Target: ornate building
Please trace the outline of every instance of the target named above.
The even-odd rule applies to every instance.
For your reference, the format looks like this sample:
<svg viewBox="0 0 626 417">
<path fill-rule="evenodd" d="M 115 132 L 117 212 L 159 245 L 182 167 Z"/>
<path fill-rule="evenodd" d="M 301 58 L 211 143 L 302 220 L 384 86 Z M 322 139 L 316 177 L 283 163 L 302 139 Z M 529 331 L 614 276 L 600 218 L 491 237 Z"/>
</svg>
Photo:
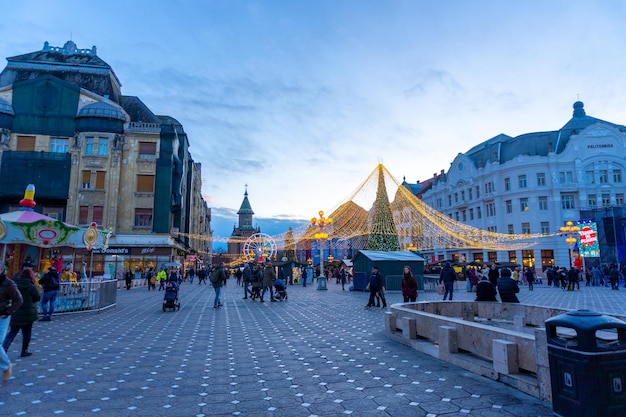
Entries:
<svg viewBox="0 0 626 417">
<path fill-rule="evenodd" d="M 71 40 L 62 47 L 52 47 L 46 42 L 42 50 L 9 58 L 7 66 L 0 74 L 0 128 L 2 133 L 0 151 L 0 174 L 4 180 L 0 192 L 0 212 L 13 210 L 28 183 L 36 185 L 38 208 L 45 214 L 80 226 L 94 222 L 113 231 L 109 249 L 84 255 L 90 257 L 88 264 L 93 266 L 93 275 L 109 274 L 120 276 L 121 272 L 130 268 L 140 271 L 149 266 L 156 267 L 167 261 L 185 262 L 187 255 L 210 252 L 210 211 L 201 195 L 200 165 L 194 162 L 188 150 L 189 141 L 181 123 L 169 116 L 156 116 L 138 97 L 122 95 L 120 82 L 112 68 L 97 55 L 96 48 L 78 49 Z M 206 236 L 206 239 L 192 239 L 191 236 Z M 77 262 L 84 261 L 78 254 Z"/>
<path fill-rule="evenodd" d="M 228 248 L 228 255 L 230 259 L 235 259 L 243 254 L 243 251 L 246 240 L 253 235 L 261 232 L 260 227 L 253 227 L 253 217 L 254 213 L 248 199 L 247 185 L 246 188 L 241 206 L 237 213 L 238 215 L 238 225 L 234 225 L 231 235 L 227 242 Z"/>
<path fill-rule="evenodd" d="M 436 175 L 422 194 L 423 201 L 452 219 L 480 229 L 503 234 L 542 234 L 546 236 L 530 248 L 505 251 L 492 251 L 474 247 L 449 249 L 440 246 L 422 253 L 430 260 L 452 259 L 482 262 L 488 261 L 511 262 L 542 269 L 552 265 L 566 266 L 569 262 L 570 249 L 559 231 L 569 220 L 574 223 L 592 220 L 597 222 L 601 257 L 586 259 L 590 263 L 625 263 L 624 212 L 626 188 L 626 127 L 586 115 L 582 101 L 573 104 L 573 116 L 562 128 L 553 131 L 529 133 L 514 137 L 501 134 L 475 146 L 467 152 L 458 154 L 447 172 Z M 412 236 L 405 236 L 404 244 L 410 243 Z"/>
</svg>

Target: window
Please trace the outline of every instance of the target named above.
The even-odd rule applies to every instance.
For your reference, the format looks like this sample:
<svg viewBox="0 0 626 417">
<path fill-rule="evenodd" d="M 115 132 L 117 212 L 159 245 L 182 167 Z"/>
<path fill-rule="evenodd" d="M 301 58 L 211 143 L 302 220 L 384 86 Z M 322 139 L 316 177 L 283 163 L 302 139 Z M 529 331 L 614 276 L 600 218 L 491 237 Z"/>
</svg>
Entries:
<svg viewBox="0 0 626 417">
<path fill-rule="evenodd" d="M 481 211 L 481 207 L 480 206 L 476 208 L 477 210 L 477 219 L 481 219 L 482 215 Z"/>
<path fill-rule="evenodd" d="M 473 198 L 472 194 L 473 194 L 472 190 L 470 187 L 468 190 L 468 196 L 469 200 L 472 200 Z"/>
<path fill-rule="evenodd" d="M 549 222 L 541 222 L 540 226 L 542 235 L 543 234 L 548 234 L 550 233 L 550 229 Z"/>
<path fill-rule="evenodd" d="M 548 200 L 547 196 L 542 196 L 538 197 L 538 202 L 539 210 L 545 211 L 548 210 Z"/>
<path fill-rule="evenodd" d="M 36 136 L 24 136 L 18 135 L 17 140 L 17 151 L 34 151 L 35 149 Z"/>
<path fill-rule="evenodd" d="M 90 189 L 91 187 L 91 171 L 87 170 L 83 171 L 82 172 L 82 188 L 85 189 Z"/>
<path fill-rule="evenodd" d="M 526 175 L 519 175 L 518 178 L 519 187 L 520 189 L 527 188 L 527 180 Z"/>
<path fill-rule="evenodd" d="M 487 229 L 487 231 L 494 233 L 497 233 L 497 226 L 488 226 Z"/>
<path fill-rule="evenodd" d="M 594 172 L 593 170 L 588 170 L 586 171 L 585 172 L 585 180 L 588 184 L 592 184 L 595 183 L 595 179 Z"/>
<path fill-rule="evenodd" d="M 94 152 L 95 138 L 93 137 L 86 137 L 85 140 L 85 155 L 93 155 L 96 153 Z"/>
<path fill-rule="evenodd" d="M 622 174 L 621 169 L 614 169 L 613 172 L 613 182 L 616 183 L 621 183 L 622 181 Z"/>
<path fill-rule="evenodd" d="M 462 221 L 465 222 L 467 221 L 467 217 L 466 210 L 463 210 L 462 213 Z"/>
<path fill-rule="evenodd" d="M 96 141 L 96 138 L 92 137 L 85 137 L 85 155 L 89 155 L 108 156 L 108 144 L 109 140 L 105 137 L 99 137 Z"/>
<path fill-rule="evenodd" d="M 524 212 L 529 210 L 528 202 L 528 198 L 521 198 L 520 201 L 520 209 L 523 213 Z"/>
<path fill-rule="evenodd" d="M 485 193 L 491 193 L 495 191 L 493 182 L 487 182 L 489 183 L 485 183 Z"/>
<path fill-rule="evenodd" d="M 154 193 L 154 175 L 137 175 L 137 193 Z"/>
<path fill-rule="evenodd" d="M 505 191 L 510 191 L 511 189 L 510 178 L 505 178 L 504 181 L 504 185 Z"/>
<path fill-rule="evenodd" d="M 537 182 L 537 186 L 545 186 L 546 184 L 546 178 L 545 173 L 537 173 L 536 176 Z"/>
<path fill-rule="evenodd" d="M 559 172 L 559 182 L 560 184 L 571 183 L 573 182 L 573 175 L 571 171 L 563 171 Z"/>
<path fill-rule="evenodd" d="M 89 207 L 87 206 L 80 206 L 79 209 L 79 224 L 85 224 L 89 223 L 88 216 Z"/>
<path fill-rule="evenodd" d="M 155 160 L 156 158 L 156 146 L 157 144 L 153 142 L 140 142 L 139 145 L 139 159 L 142 160 Z"/>
<path fill-rule="evenodd" d="M 96 180 L 95 189 L 101 190 L 105 189 L 105 178 L 106 172 L 104 171 L 97 171 L 96 174 Z"/>
<path fill-rule="evenodd" d="M 135 227 L 141 227 L 148 228 L 152 226 L 152 209 L 148 209 L 136 208 L 135 211 Z"/>
<path fill-rule="evenodd" d="M 508 251 L 509 258 L 509 262 L 517 263 L 516 251 Z"/>
<path fill-rule="evenodd" d="M 67 153 L 69 149 L 69 139 L 65 138 L 51 138 L 50 141 L 50 152 L 55 153 Z"/>
<path fill-rule="evenodd" d="M 94 206 L 93 209 L 93 214 L 92 221 L 98 224 L 98 225 L 102 225 L 103 223 L 103 206 Z"/>
<path fill-rule="evenodd" d="M 508 200 L 506 201 L 505 202 L 506 208 L 506 212 L 507 214 L 511 214 L 513 212 L 512 205 L 512 200 Z"/>
<path fill-rule="evenodd" d="M 507 225 L 508 233 L 509 234 L 514 234 L 514 228 L 513 224 L 509 224 Z"/>
<path fill-rule="evenodd" d="M 602 194 L 602 207 L 610 207 L 610 194 Z"/>
<path fill-rule="evenodd" d="M 458 193 L 454 193 L 454 197 L 455 203 L 458 203 L 459 199 L 458 201 Z"/>
<path fill-rule="evenodd" d="M 443 205 L 442 200 L 441 198 L 437 198 L 436 204 L 437 206 L 437 208 L 442 208 Z"/>
<path fill-rule="evenodd" d="M 575 207 L 574 199 L 574 195 L 569 194 L 565 194 L 561 196 L 562 208 L 563 209 L 574 209 Z"/>
<path fill-rule="evenodd" d="M 465 191 L 461 191 L 461 200 L 464 201 L 465 201 Z"/>
<path fill-rule="evenodd" d="M 598 208 L 597 207 L 597 195 L 593 194 L 594 195 L 590 194 L 589 196 L 588 194 L 588 207 L 592 209 Z"/>
<path fill-rule="evenodd" d="M 486 216 L 489 217 L 494 217 L 496 214 L 495 203 L 491 202 L 486 204 Z"/>
<path fill-rule="evenodd" d="M 522 234 L 530 234 L 530 223 L 528 222 L 523 222 L 521 226 L 522 228 Z"/>
<path fill-rule="evenodd" d="M 470 221 L 474 220 L 474 211 L 471 207 L 469 210 L 469 217 Z"/>
<path fill-rule="evenodd" d="M 600 170 L 599 178 L 599 182 L 602 184 L 604 184 L 608 183 L 608 170 Z"/>
<path fill-rule="evenodd" d="M 477 186 L 475 187 L 476 193 L 476 197 L 477 199 L 480 198 L 480 190 L 479 186 Z"/>
<path fill-rule="evenodd" d="M 107 156 L 108 154 L 108 142 L 109 142 L 108 138 L 104 137 L 100 137 L 98 141 L 98 155 L 101 156 Z"/>
<path fill-rule="evenodd" d="M 624 194 L 622 193 L 617 193 L 615 197 L 616 199 L 615 204 L 618 206 L 624 206 Z"/>
<path fill-rule="evenodd" d="M 448 206 L 451 206 L 452 204 L 451 195 L 446 196 L 448 197 Z"/>
</svg>

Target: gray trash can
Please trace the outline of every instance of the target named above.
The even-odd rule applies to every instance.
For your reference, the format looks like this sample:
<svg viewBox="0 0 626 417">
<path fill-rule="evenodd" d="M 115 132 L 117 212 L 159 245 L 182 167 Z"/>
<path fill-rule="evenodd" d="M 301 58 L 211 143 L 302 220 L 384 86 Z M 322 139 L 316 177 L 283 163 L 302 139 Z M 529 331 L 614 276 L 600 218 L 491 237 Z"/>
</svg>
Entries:
<svg viewBox="0 0 626 417">
<path fill-rule="evenodd" d="M 588 310 L 577 310 L 548 319 L 545 323 L 546 328 L 553 408 L 554 415 L 562 417 L 621 417 L 626 416 L 626 322 Z"/>
</svg>

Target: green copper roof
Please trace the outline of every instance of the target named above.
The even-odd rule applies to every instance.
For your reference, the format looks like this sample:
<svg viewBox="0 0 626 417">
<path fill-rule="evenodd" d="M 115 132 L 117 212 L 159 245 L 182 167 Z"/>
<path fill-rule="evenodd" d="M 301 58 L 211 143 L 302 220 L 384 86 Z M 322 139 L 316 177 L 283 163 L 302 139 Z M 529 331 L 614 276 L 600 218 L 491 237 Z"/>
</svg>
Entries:
<svg viewBox="0 0 626 417">
<path fill-rule="evenodd" d="M 247 189 L 244 194 L 244 198 L 240 208 L 237 214 L 254 214 L 254 213 L 249 202 L 248 197 Z"/>
</svg>

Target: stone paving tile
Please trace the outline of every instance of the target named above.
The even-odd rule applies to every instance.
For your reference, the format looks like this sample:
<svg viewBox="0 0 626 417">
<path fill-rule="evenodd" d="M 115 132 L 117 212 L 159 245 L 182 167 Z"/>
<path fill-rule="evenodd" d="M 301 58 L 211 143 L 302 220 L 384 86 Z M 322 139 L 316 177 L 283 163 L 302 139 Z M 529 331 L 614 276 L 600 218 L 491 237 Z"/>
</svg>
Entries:
<svg viewBox="0 0 626 417">
<path fill-rule="evenodd" d="M 230 282 L 223 290 L 224 308 L 212 309 L 213 291 L 207 286 L 182 284 L 180 311 L 163 313 L 161 307 L 162 293 L 141 288 L 118 292 L 117 307 L 98 313 L 58 315 L 49 323 L 35 323 L 31 348 L 35 354 L 29 358 L 19 358 L 19 335 L 8 354 L 16 364 L 13 378 L 0 386 L 0 416 L 196 416 L 396 416 L 552 416 L 551 406 L 506 386 L 421 354 L 388 339 L 384 334 L 383 309 L 365 309 L 367 293 L 343 291 L 332 283 L 327 291 L 316 291 L 315 287 L 288 287 L 289 301 L 263 304 L 241 299 L 242 289 Z M 585 308 L 607 313 L 621 314 L 626 292 L 585 286 L 579 291 L 569 292 L 537 285 L 532 293 L 523 287 L 519 297 L 523 303 L 571 309 Z M 455 292 L 455 300 L 472 300 L 475 295 L 462 289 Z M 435 292 L 420 293 L 419 301 L 440 300 Z M 401 302 L 399 293 L 389 292 L 388 303 Z"/>
</svg>

